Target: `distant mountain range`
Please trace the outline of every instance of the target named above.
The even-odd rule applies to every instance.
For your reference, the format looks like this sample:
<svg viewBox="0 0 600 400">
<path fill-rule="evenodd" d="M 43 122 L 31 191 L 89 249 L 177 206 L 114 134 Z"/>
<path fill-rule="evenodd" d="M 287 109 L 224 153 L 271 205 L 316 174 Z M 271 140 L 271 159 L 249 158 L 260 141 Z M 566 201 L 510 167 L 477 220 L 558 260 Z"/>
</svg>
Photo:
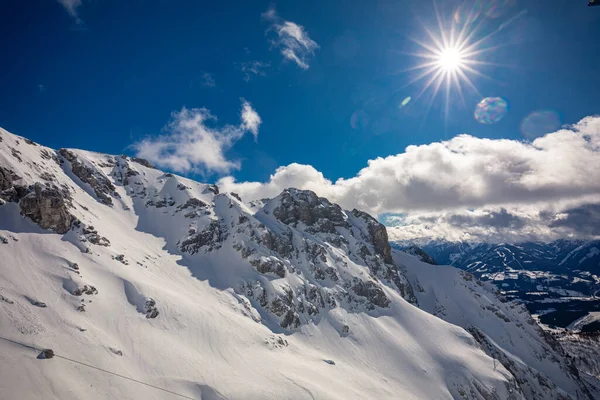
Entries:
<svg viewBox="0 0 600 400">
<path fill-rule="evenodd" d="M 502 243 L 484 243 L 452 242 L 441 240 L 433 240 L 421 246 L 422 252 L 439 264 L 450 265 L 472 273 L 480 279 L 494 282 L 506 298 L 522 300 L 532 313 L 537 315 L 542 323 L 552 327 L 588 329 L 593 325 L 597 331 L 598 325 L 588 314 L 600 311 L 600 241 L 566 240 L 562 239 L 548 243 L 528 242 L 514 244 Z M 415 244 L 402 242 L 392 246 L 415 254 Z M 587 328 L 577 321 L 590 321 Z M 421 257 L 423 261 L 427 261 L 427 257 Z"/>
</svg>

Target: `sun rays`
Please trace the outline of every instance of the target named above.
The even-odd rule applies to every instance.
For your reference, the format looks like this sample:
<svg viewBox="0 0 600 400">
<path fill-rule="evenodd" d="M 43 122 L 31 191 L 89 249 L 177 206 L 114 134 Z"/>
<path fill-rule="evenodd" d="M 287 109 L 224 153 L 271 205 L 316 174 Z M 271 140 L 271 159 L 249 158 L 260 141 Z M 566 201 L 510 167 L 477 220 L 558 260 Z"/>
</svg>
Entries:
<svg viewBox="0 0 600 400">
<path fill-rule="evenodd" d="M 463 105 L 465 104 L 464 91 L 469 90 L 482 97 L 475 83 L 475 78 L 493 79 L 481 70 L 485 67 L 500 65 L 488 60 L 491 53 L 502 45 L 492 45 L 490 39 L 504 28 L 517 17 L 515 17 L 502 24 L 496 29 L 485 35 L 481 35 L 483 18 L 478 18 L 477 10 L 474 5 L 469 9 L 461 9 L 466 18 L 459 19 L 455 18 L 457 10 L 446 19 L 442 17 L 436 3 L 433 2 L 437 25 L 436 29 L 432 29 L 424 24 L 424 29 L 426 34 L 424 39 L 410 38 L 420 49 L 416 52 L 407 54 L 415 57 L 418 61 L 416 65 L 402 72 L 416 72 L 406 86 L 424 82 L 415 98 L 419 98 L 427 92 L 431 94 L 429 108 L 442 91 L 445 98 L 445 112 L 447 117 L 449 105 L 453 96 L 457 95 Z"/>
</svg>

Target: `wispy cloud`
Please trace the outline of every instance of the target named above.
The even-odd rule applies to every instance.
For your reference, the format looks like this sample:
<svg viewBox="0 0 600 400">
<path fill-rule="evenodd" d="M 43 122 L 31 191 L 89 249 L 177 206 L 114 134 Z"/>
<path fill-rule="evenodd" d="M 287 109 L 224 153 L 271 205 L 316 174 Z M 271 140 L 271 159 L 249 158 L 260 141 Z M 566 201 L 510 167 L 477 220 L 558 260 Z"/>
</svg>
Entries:
<svg viewBox="0 0 600 400">
<path fill-rule="evenodd" d="M 210 87 L 215 87 L 216 85 L 216 83 L 214 75 L 210 73 L 206 72 L 204 72 L 201 77 L 201 81 L 203 86 Z"/>
<path fill-rule="evenodd" d="M 270 63 L 266 62 L 258 61 L 248 61 L 246 62 L 240 62 L 235 64 L 243 74 L 244 81 L 248 82 L 255 76 L 266 76 L 266 70 L 270 67 Z"/>
<path fill-rule="evenodd" d="M 75 20 L 77 24 L 79 24 L 83 23 L 78 14 L 78 9 L 82 4 L 82 0 L 58 0 L 58 1 L 67 11 Z"/>
<path fill-rule="evenodd" d="M 309 69 L 308 58 L 320 47 L 317 43 L 309 37 L 308 32 L 300 25 L 293 22 L 284 20 L 279 16 L 274 8 L 271 8 L 262 14 L 262 18 L 270 23 L 269 33 L 273 32 L 275 37 L 271 41 L 273 46 L 279 48 L 284 58 L 297 64 L 301 69 Z"/>
<path fill-rule="evenodd" d="M 403 213 L 410 216 L 404 219 L 403 233 L 414 229 L 413 235 L 436 231 L 443 235 L 467 231 L 474 235 L 495 234 L 499 237 L 511 233 L 522 234 L 528 230 L 533 235 L 552 235 L 552 229 L 573 230 L 578 221 L 587 219 L 598 210 L 592 207 L 581 209 L 583 204 L 600 204 L 600 116 L 586 118 L 576 124 L 539 138 L 530 143 L 505 139 L 484 139 L 461 134 L 447 141 L 409 147 L 402 154 L 371 160 L 356 176 L 332 182 L 311 165 L 292 164 L 278 168 L 267 182 L 237 182 L 230 176 L 220 180 L 225 190 L 240 193 L 244 198 L 253 199 L 275 196 L 287 187 L 310 189 L 349 209 L 356 207 L 374 214 Z M 567 209 L 570 217 L 561 219 Z"/>
<path fill-rule="evenodd" d="M 242 99 L 242 107 L 240 115 L 241 121 L 240 125 L 226 125 L 219 127 L 211 127 L 216 121 L 216 117 L 212 115 L 208 109 L 204 108 L 188 109 L 184 107 L 181 111 L 173 113 L 171 122 L 165 127 L 166 134 L 154 137 L 149 137 L 132 145 L 138 156 L 147 159 L 157 165 L 177 172 L 186 173 L 190 172 L 203 173 L 227 173 L 235 169 L 239 169 L 241 165 L 240 161 L 228 159 L 226 155 L 227 151 L 249 131 L 257 138 L 261 118 L 248 102 Z"/>
</svg>

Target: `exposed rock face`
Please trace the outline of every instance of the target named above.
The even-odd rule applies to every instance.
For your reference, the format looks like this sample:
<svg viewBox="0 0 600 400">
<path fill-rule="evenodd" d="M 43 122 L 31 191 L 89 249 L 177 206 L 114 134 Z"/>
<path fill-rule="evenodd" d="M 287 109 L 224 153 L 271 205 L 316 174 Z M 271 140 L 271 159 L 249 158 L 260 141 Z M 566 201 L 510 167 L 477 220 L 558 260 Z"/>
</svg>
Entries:
<svg viewBox="0 0 600 400">
<path fill-rule="evenodd" d="M 259 273 L 266 274 L 271 273 L 282 278 L 286 277 L 286 272 L 284 264 L 281 261 L 274 257 L 262 257 L 258 259 L 250 260 L 250 264 L 254 266 Z"/>
<path fill-rule="evenodd" d="M 31 192 L 21 199 L 20 204 L 21 213 L 40 225 L 41 228 L 53 230 L 58 233 L 63 234 L 67 232 L 70 228 L 74 218 L 69 212 L 69 201 L 64 192 L 54 187 L 44 187 L 40 184 L 36 183 Z"/>
<path fill-rule="evenodd" d="M 220 245 L 224 238 L 220 225 L 218 221 L 212 221 L 206 229 L 183 241 L 180 246 L 181 250 L 193 254 L 197 253 L 202 246 L 209 246 L 205 251 L 210 251 L 216 248 L 220 248 Z"/>
<path fill-rule="evenodd" d="M 90 167 L 85 165 L 78 160 L 75 154 L 63 148 L 59 150 L 60 154 L 71 163 L 72 172 L 83 182 L 88 184 L 91 186 L 100 202 L 107 205 L 112 206 L 113 204 L 110 194 L 114 192 L 115 188 L 113 184 L 102 174 Z"/>
<path fill-rule="evenodd" d="M 145 307 L 144 310 L 147 318 L 151 319 L 156 318 L 159 314 L 159 312 L 156 306 L 156 301 L 151 298 L 147 298 L 145 303 Z"/>
<path fill-rule="evenodd" d="M 74 297 L 75 296 L 80 296 L 84 294 L 89 295 L 93 295 L 98 294 L 98 293 L 97 289 L 93 286 L 89 285 L 84 285 L 83 287 L 75 289 L 73 292 Z"/>
<path fill-rule="evenodd" d="M 308 190 L 286 189 L 280 196 L 281 204 L 273 210 L 273 216 L 283 223 L 289 225 L 296 226 L 300 221 L 308 226 L 319 225 L 318 231 L 335 233 L 335 226 L 349 227 L 343 212 L 340 206 L 330 203 L 327 199 L 318 197 L 314 192 Z"/>
<path fill-rule="evenodd" d="M 368 300 L 367 307 L 371 309 L 373 308 L 373 305 L 378 307 L 385 308 L 389 306 L 390 302 L 386 296 L 382 288 L 376 283 L 372 281 L 361 281 L 357 279 L 355 284 L 352 286 L 352 290 L 358 295 L 367 299 Z"/>
<path fill-rule="evenodd" d="M 12 188 L 13 184 L 14 177 L 14 173 L 10 170 L 1 166 L 0 167 L 0 192 L 2 192 L 8 189 Z"/>
<path fill-rule="evenodd" d="M 0 205 L 2 204 L 2 200 L 12 202 L 18 202 L 20 198 L 21 198 L 27 194 L 29 190 L 27 187 L 15 184 L 15 181 L 22 179 L 11 170 L 7 168 L 0 166 Z"/>
<path fill-rule="evenodd" d="M 134 157 L 132 157 L 131 160 L 132 161 L 144 166 L 148 168 L 156 169 L 157 168 L 148 161 L 142 158 Z"/>
<path fill-rule="evenodd" d="M 433 258 L 423 250 L 419 247 L 413 244 L 406 247 L 401 250 L 409 254 L 414 255 L 420 258 L 420 260 L 426 263 L 433 265 L 437 265 L 437 264 Z"/>
<path fill-rule="evenodd" d="M 391 253 L 391 249 L 388 238 L 387 231 L 384 225 L 380 223 L 374 218 L 365 212 L 355 209 L 351 211 L 355 217 L 362 218 L 367 222 L 370 236 L 370 240 L 374 247 L 377 254 L 379 254 L 387 264 L 394 264 Z"/>
</svg>

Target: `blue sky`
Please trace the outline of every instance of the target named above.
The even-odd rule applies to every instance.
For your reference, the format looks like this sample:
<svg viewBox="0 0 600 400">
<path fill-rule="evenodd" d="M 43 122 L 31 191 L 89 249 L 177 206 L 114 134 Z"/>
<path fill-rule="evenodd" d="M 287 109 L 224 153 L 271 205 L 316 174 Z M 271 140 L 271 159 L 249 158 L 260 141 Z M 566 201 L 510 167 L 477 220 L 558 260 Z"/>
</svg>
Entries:
<svg viewBox="0 0 600 400">
<path fill-rule="evenodd" d="M 424 60 L 411 54 L 423 50 L 413 39 L 431 45 L 426 29 L 440 35 L 433 1 L 230 1 L 216 2 L 194 1 L 39 0 L 26 5 L 18 1 L 0 2 L 0 50 L 4 56 L 0 68 L 0 127 L 55 148 L 74 147 L 115 154 L 140 152 L 140 142 L 155 145 L 184 126 L 186 116 L 198 118 L 193 109 L 207 108 L 216 121 L 204 110 L 200 125 L 219 153 L 217 158 L 180 154 L 181 148 L 170 148 L 170 155 L 191 161 L 191 167 L 162 166 L 196 178 L 213 182 L 228 176 L 230 181 L 266 183 L 277 168 L 299 163 L 321 173 L 326 180 L 351 179 L 373 159 L 402 154 L 407 146 L 439 143 L 466 132 L 474 138 L 528 140 L 599 112 L 600 9 L 586 6 L 586 0 L 541 0 L 437 1 L 438 12 L 447 29 L 459 9 L 473 9 L 469 32 L 476 28 L 471 43 L 494 33 L 477 48 L 489 50 L 474 57 L 491 65 L 475 65 L 489 79 L 466 72 L 479 92 L 464 88 L 462 101 L 454 87 L 447 103 L 443 92 L 433 99 L 430 90 L 418 97 L 427 79 L 408 84 L 418 71 L 406 71 Z M 481 124 L 472 116 L 478 102 L 487 97 L 503 97 L 509 106 L 506 115 L 494 124 Z M 248 105 L 258 119 L 250 129 L 239 120 L 243 105 Z M 376 213 L 405 211 L 405 207 L 377 207 L 367 200 L 358 204 Z M 532 123 L 535 136 L 523 136 L 523 121 L 529 114 L 542 111 Z M 460 207 L 485 206 L 487 202 L 464 201 Z M 413 99 L 404 107 L 399 106 L 409 95 Z"/>
</svg>

